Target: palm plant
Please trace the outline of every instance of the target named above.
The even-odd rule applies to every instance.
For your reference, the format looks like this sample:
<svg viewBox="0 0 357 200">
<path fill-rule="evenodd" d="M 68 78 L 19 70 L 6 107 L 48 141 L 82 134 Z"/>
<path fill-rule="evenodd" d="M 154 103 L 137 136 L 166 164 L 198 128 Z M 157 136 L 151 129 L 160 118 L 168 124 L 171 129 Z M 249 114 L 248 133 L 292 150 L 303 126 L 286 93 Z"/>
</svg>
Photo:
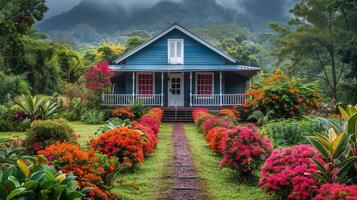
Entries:
<svg viewBox="0 0 357 200">
<path fill-rule="evenodd" d="M 356 147 L 356 137 L 357 131 L 356 127 L 357 119 L 357 112 L 350 112 L 340 107 L 340 111 L 344 119 L 344 123 L 339 123 L 333 120 L 321 118 L 319 119 L 326 132 L 324 133 L 316 133 L 315 135 L 307 137 L 308 141 L 320 152 L 324 159 L 323 162 L 313 159 L 314 164 L 315 163 L 319 170 L 314 176 L 322 183 L 333 183 L 337 182 L 342 183 L 353 183 L 356 179 L 357 164 Z"/>
</svg>

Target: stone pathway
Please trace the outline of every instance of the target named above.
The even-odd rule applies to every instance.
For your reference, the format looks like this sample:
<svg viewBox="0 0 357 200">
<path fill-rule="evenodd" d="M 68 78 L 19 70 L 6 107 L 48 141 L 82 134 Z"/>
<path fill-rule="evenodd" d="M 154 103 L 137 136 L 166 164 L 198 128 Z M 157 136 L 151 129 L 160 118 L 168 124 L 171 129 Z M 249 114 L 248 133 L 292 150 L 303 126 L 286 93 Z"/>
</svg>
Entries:
<svg viewBox="0 0 357 200">
<path fill-rule="evenodd" d="M 175 176 L 174 186 L 171 188 L 170 197 L 171 200 L 193 200 L 200 199 L 198 193 L 199 195 L 199 180 L 195 172 L 193 167 L 193 163 L 189 149 L 189 146 L 187 142 L 182 124 L 176 122 L 173 127 L 174 134 L 173 135 L 175 156 L 174 157 L 174 178 Z"/>
</svg>

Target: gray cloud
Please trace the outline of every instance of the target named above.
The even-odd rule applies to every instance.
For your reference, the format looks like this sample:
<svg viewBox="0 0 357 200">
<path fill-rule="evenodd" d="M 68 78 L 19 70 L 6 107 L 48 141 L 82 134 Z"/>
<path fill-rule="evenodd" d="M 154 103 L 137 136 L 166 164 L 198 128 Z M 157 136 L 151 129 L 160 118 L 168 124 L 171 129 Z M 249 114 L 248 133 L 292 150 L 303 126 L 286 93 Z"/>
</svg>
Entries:
<svg viewBox="0 0 357 200">
<path fill-rule="evenodd" d="M 294 4 L 291 2 L 295 2 L 298 0 L 216 0 L 216 2 L 226 8 L 233 9 L 240 13 L 246 13 L 255 14 L 254 11 L 258 14 L 271 15 L 273 18 L 278 15 L 288 15 L 288 8 Z M 183 0 L 91 0 L 101 2 L 107 4 L 117 3 L 129 10 L 135 7 L 147 8 L 152 6 L 161 1 L 173 1 L 178 2 Z M 46 15 L 46 18 L 59 14 L 68 10 L 69 10 L 83 0 L 80 0 L 47 0 L 49 10 Z M 90 1 L 88 0 L 84 0 L 82 1 Z"/>
</svg>

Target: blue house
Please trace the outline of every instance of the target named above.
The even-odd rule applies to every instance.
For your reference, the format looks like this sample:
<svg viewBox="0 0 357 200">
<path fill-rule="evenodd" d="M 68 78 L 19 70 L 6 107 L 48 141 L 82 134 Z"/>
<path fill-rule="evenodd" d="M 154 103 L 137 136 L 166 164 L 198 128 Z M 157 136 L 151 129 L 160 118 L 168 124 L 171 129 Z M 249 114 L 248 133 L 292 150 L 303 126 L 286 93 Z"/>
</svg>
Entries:
<svg viewBox="0 0 357 200">
<path fill-rule="evenodd" d="M 250 78 L 256 74 L 260 69 L 255 67 L 243 66 L 237 64 L 239 61 L 218 49 L 181 26 L 177 24 L 173 24 L 162 32 L 138 47 L 114 61 L 115 64 L 110 66 L 116 74 L 112 77 L 113 89 L 111 94 L 103 94 L 101 103 L 105 106 L 128 106 L 134 101 L 140 101 L 149 106 L 155 106 L 181 108 L 204 107 L 217 107 L 238 105 L 242 105 L 245 98 L 245 94 Z"/>
</svg>

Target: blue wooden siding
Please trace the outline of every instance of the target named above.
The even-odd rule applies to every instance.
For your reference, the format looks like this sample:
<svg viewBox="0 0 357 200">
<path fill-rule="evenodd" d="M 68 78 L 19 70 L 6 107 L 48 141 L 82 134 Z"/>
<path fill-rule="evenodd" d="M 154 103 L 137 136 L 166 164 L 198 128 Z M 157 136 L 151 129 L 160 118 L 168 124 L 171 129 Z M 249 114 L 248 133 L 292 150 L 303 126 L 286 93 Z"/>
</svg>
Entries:
<svg viewBox="0 0 357 200">
<path fill-rule="evenodd" d="M 248 80 L 247 78 L 241 75 L 235 73 L 229 72 L 224 72 L 224 85 L 224 93 L 227 94 L 236 94 L 245 93 L 246 89 L 246 83 Z"/>
<path fill-rule="evenodd" d="M 132 55 L 126 59 L 126 64 L 130 64 L 161 65 L 168 64 L 168 39 L 184 39 L 184 64 L 194 64 L 199 65 L 212 64 L 210 65 L 219 64 L 224 64 L 229 61 L 222 56 L 193 39 L 179 31 L 175 29 L 170 32 L 161 38 Z"/>
</svg>

